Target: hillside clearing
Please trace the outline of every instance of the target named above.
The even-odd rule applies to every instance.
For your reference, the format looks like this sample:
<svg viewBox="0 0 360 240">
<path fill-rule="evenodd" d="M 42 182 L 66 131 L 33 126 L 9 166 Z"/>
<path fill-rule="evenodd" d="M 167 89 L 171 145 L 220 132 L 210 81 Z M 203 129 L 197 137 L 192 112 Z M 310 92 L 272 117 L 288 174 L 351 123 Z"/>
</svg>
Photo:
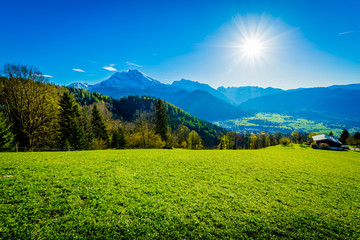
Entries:
<svg viewBox="0 0 360 240">
<path fill-rule="evenodd" d="M 334 238 L 351 239 L 360 238 L 360 177 L 360 152 L 338 152 L 276 146 L 259 150 L 220 151 L 216 150 L 193 151 L 187 150 L 121 150 L 33 153 L 0 153 L 0 176 L 12 175 L 12 177 L 0 177 L 0 239 L 33 238 L 37 239 L 60 238 L 85 238 L 94 239 L 117 238 L 277 238 Z"/>
</svg>

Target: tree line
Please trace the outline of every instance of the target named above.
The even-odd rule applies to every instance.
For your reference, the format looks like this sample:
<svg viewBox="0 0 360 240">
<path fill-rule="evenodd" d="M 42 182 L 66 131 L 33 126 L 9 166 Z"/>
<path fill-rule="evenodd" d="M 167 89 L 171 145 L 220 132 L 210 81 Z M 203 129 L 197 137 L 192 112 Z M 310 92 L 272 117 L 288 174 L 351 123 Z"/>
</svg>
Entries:
<svg viewBox="0 0 360 240">
<path fill-rule="evenodd" d="M 357 133 L 351 134 L 347 131 L 349 130 L 344 129 L 339 137 L 339 141 L 343 144 L 346 145 L 350 145 L 354 146 L 358 148 L 360 147 L 360 132 L 355 132 Z M 332 132 L 330 132 L 330 136 L 332 136 Z"/>
<path fill-rule="evenodd" d="M 243 133 L 229 132 L 225 135 L 221 137 L 219 145 L 218 144 L 217 149 L 259 149 L 267 147 L 281 144 L 286 146 L 297 142 L 293 139 L 291 139 L 291 134 L 287 133 L 285 134 L 278 131 L 274 133 L 270 133 L 263 131 L 257 134 L 245 132 Z"/>
</svg>

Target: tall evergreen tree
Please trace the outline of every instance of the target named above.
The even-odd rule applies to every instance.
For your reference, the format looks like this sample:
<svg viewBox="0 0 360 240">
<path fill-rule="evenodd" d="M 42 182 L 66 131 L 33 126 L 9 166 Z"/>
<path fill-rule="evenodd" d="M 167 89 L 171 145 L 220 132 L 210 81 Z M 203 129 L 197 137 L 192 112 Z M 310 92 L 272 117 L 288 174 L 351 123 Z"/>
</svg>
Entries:
<svg viewBox="0 0 360 240">
<path fill-rule="evenodd" d="M 81 150 L 88 149 L 89 147 L 89 145 L 83 132 L 79 124 L 78 120 L 75 122 L 72 143 L 74 148 L 77 150 Z"/>
<path fill-rule="evenodd" d="M 113 133 L 111 143 L 111 148 L 121 149 L 124 148 L 126 143 L 124 130 L 121 127 L 116 130 L 113 131 Z"/>
<path fill-rule="evenodd" d="M 329 136 L 333 137 L 333 133 L 334 132 L 330 131 Z"/>
<path fill-rule="evenodd" d="M 92 128 L 91 117 L 90 108 L 84 107 L 82 108 L 81 108 L 79 120 L 79 124 L 81 128 L 81 129 L 85 136 L 85 140 L 87 145 L 87 148 L 89 148 L 89 146 L 92 142 L 94 137 L 93 135 Z"/>
<path fill-rule="evenodd" d="M 339 141 L 343 144 L 348 144 L 346 143 L 348 139 L 350 136 L 349 132 L 345 129 L 344 129 L 341 134 L 339 138 Z"/>
<path fill-rule="evenodd" d="M 156 123 L 155 131 L 157 135 L 158 133 L 161 137 L 161 140 L 165 142 L 167 142 L 168 138 L 168 118 L 164 103 L 161 99 L 157 99 L 157 101 L 155 107 L 155 125 Z"/>
<path fill-rule="evenodd" d="M 10 125 L 7 124 L 7 120 L 2 112 L 0 112 L 0 151 L 5 151 L 10 150 L 13 144 L 14 136 L 11 130 L 11 129 Z"/>
<path fill-rule="evenodd" d="M 356 132 L 354 135 L 354 139 L 360 140 L 360 132 Z"/>
<path fill-rule="evenodd" d="M 360 133 L 358 132 L 356 132 L 353 137 L 352 145 L 356 145 L 354 146 L 359 147 L 360 145 Z"/>
<path fill-rule="evenodd" d="M 61 135 L 60 146 L 63 149 L 71 148 L 79 150 L 86 148 L 86 142 L 85 137 L 79 125 L 78 118 L 80 114 L 78 105 L 75 101 L 71 94 L 66 90 L 61 97 L 59 102 L 60 108 L 60 113 L 59 117 L 60 121 L 60 131 Z"/>
<path fill-rule="evenodd" d="M 103 140 L 108 144 L 109 142 L 109 135 L 102 117 L 100 112 L 99 109 L 95 103 L 92 112 L 92 129 L 94 138 L 102 139 Z"/>
</svg>

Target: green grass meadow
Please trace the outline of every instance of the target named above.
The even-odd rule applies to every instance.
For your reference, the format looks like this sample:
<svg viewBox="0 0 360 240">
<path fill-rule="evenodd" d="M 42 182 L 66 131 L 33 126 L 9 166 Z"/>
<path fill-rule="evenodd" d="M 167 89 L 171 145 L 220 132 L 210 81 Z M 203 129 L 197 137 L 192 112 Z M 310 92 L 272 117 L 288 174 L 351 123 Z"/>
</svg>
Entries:
<svg viewBox="0 0 360 240">
<path fill-rule="evenodd" d="M 183 239 L 271 239 L 284 238 L 307 239 L 360 239 L 360 153 L 351 151 L 347 152 L 317 150 L 297 147 L 293 148 L 276 146 L 259 150 L 203 150 L 199 151 L 183 150 L 115 150 L 95 151 L 24 153 L 0 153 L 0 239 Z"/>
</svg>

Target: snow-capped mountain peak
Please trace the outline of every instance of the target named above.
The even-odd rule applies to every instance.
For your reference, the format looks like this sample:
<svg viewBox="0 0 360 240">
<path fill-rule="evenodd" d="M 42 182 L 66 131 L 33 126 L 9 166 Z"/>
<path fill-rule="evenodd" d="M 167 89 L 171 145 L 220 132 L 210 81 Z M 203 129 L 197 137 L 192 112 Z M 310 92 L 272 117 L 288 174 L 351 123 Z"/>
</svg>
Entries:
<svg viewBox="0 0 360 240">
<path fill-rule="evenodd" d="M 73 87 L 81 89 L 88 89 L 89 86 L 92 86 L 87 83 L 75 82 L 70 84 L 69 83 L 68 87 Z"/>
<path fill-rule="evenodd" d="M 96 88 L 114 87 L 118 88 L 137 89 L 145 89 L 157 86 L 157 85 L 161 85 L 163 84 L 156 80 L 137 70 L 128 70 L 124 72 L 117 72 L 114 74 L 108 79 L 102 82 L 95 85 L 93 86 Z"/>
</svg>

